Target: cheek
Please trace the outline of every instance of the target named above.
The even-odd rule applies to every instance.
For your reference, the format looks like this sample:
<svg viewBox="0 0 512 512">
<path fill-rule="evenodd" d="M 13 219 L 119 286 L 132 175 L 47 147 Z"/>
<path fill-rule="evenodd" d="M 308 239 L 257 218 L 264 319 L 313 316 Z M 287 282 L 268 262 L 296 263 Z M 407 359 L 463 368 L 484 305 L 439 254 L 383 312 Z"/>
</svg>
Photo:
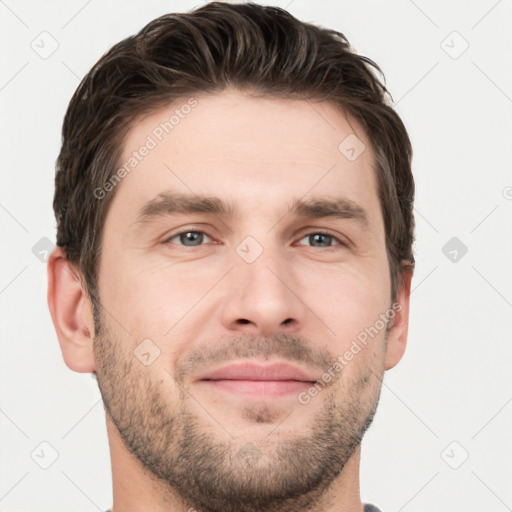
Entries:
<svg viewBox="0 0 512 512">
<path fill-rule="evenodd" d="M 154 341 L 164 350 L 169 341 L 176 333 L 180 333 L 193 320 L 198 320 L 194 315 L 195 311 L 199 313 L 204 305 L 202 300 L 218 279 L 219 271 L 211 266 L 198 264 L 191 266 L 182 265 L 160 258 L 148 258 L 139 264 L 121 259 L 112 272 L 104 272 L 101 291 L 105 309 L 109 311 L 112 317 L 128 331 L 133 339 L 141 340 L 148 338 Z"/>
<path fill-rule="evenodd" d="M 184 332 L 200 328 L 202 314 L 220 309 L 212 301 L 216 294 L 208 294 L 229 267 L 225 261 L 218 260 L 205 264 L 195 261 L 178 263 L 161 257 L 132 259 L 119 254 L 114 265 L 105 254 L 100 293 L 106 310 L 132 335 L 133 341 L 148 338 L 155 341 L 163 349 L 170 339 Z M 389 283 L 388 269 L 383 262 L 368 258 L 363 261 L 349 261 L 336 264 L 302 259 L 287 262 L 287 280 L 294 283 L 293 290 L 297 297 L 308 306 L 308 317 L 297 319 L 313 339 L 326 339 L 326 347 L 331 352 L 341 353 L 366 328 L 373 326 L 381 313 L 388 309 Z"/>
<path fill-rule="evenodd" d="M 365 272 L 352 268 L 344 268 L 337 271 L 331 270 L 308 275 L 304 271 L 299 274 L 303 276 L 300 280 L 300 290 L 298 294 L 320 320 L 319 327 L 323 332 L 324 336 L 317 330 L 310 333 L 314 340 L 326 337 L 325 348 L 336 357 L 345 354 L 348 350 L 347 358 L 365 360 L 382 357 L 386 324 L 381 317 L 389 309 L 389 280 L 387 274 L 376 269 L 370 273 L 366 267 Z M 304 325 L 309 332 L 310 326 Z"/>
<path fill-rule="evenodd" d="M 389 306 L 389 279 L 387 270 L 368 265 L 363 266 L 347 265 L 341 265 L 336 268 L 332 266 L 306 268 L 303 266 L 295 272 L 298 294 L 316 312 L 321 312 L 335 324 L 355 323 L 364 324 L 370 321 L 373 323 L 380 313 L 384 313 Z"/>
</svg>

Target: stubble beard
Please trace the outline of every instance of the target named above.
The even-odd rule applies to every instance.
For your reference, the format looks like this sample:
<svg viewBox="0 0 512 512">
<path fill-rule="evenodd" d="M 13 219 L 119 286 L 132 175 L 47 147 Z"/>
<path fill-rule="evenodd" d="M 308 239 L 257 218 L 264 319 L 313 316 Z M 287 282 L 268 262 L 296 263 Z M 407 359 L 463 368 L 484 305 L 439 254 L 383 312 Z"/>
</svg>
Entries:
<svg viewBox="0 0 512 512">
<path fill-rule="evenodd" d="M 253 423 L 275 423 L 275 432 L 262 440 L 229 439 L 216 433 L 212 426 L 221 428 L 197 403 L 184 385 L 169 374 L 179 386 L 179 400 L 172 403 L 157 384 L 158 379 L 134 357 L 132 351 L 123 348 L 129 340 L 120 340 L 95 314 L 96 334 L 94 345 L 97 378 L 105 409 L 130 453 L 140 462 L 143 471 L 155 479 L 162 490 L 161 500 L 178 498 L 184 510 L 191 509 L 200 512 L 278 512 L 309 511 L 318 507 L 329 487 L 340 474 L 373 421 L 380 395 L 383 370 L 364 366 L 347 387 L 332 385 L 322 391 L 314 400 L 323 400 L 322 406 L 312 419 L 309 432 L 283 438 L 277 435 L 282 427 L 272 414 L 274 410 L 264 404 L 244 409 L 244 418 Z M 293 337 L 280 335 L 278 351 L 283 352 L 283 342 L 287 339 L 293 352 Z M 307 405 L 298 405 L 291 415 L 302 414 Z M 271 337 L 261 347 L 272 348 Z M 258 346 L 251 342 L 251 353 Z"/>
</svg>

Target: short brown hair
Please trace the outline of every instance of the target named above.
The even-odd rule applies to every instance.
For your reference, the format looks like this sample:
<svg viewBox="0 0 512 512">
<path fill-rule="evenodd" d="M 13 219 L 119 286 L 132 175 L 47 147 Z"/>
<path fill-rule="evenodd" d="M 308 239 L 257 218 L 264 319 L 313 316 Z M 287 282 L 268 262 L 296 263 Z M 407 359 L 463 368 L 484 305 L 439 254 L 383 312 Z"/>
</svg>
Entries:
<svg viewBox="0 0 512 512">
<path fill-rule="evenodd" d="M 136 118 L 188 95 L 219 92 L 230 86 L 257 92 L 266 97 L 327 100 L 359 121 L 370 141 L 374 152 L 379 195 L 386 233 L 386 244 L 392 287 L 392 300 L 395 300 L 404 267 L 400 260 L 407 260 L 413 268 L 414 218 L 413 214 L 414 182 L 411 170 L 412 147 L 407 132 L 401 120 L 389 103 L 389 94 L 385 86 L 374 74 L 374 69 L 384 76 L 380 68 L 371 59 L 356 54 L 343 34 L 298 20 L 283 9 L 251 3 L 237 4 L 212 2 L 191 12 L 166 14 L 150 22 L 139 33 L 116 44 L 97 62 L 81 82 L 70 102 L 63 123 L 62 146 L 57 162 L 55 185 L 54 209 L 57 221 L 57 245 L 63 248 L 67 258 L 79 267 L 91 298 L 97 299 L 97 271 L 101 253 L 103 225 L 114 191 L 101 199 L 92 192 L 107 183 L 118 167 L 123 147 L 123 140 Z"/>
</svg>

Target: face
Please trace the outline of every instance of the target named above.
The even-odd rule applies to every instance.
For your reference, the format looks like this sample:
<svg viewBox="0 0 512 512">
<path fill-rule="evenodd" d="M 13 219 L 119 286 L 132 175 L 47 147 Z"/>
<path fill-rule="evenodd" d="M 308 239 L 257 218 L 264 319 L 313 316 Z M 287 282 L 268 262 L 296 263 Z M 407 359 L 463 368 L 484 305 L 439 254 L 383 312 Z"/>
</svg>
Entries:
<svg viewBox="0 0 512 512">
<path fill-rule="evenodd" d="M 101 305 L 96 312 L 95 358 L 97 379 L 107 411 L 128 451 L 165 487 L 199 509 L 227 511 L 306 509 L 338 476 L 360 442 L 376 410 L 385 366 L 386 334 L 393 320 L 384 230 L 370 145 L 359 125 L 328 103 L 250 97 L 247 93 L 229 90 L 219 94 L 195 97 L 195 105 L 186 109 L 187 99 L 149 115 L 133 127 L 125 141 L 123 161 L 134 163 L 118 185 L 105 222 L 98 282 Z M 367 147 L 358 157 L 337 147 L 351 134 L 358 135 L 357 152 Z M 178 109 L 172 124 L 164 125 Z"/>
</svg>

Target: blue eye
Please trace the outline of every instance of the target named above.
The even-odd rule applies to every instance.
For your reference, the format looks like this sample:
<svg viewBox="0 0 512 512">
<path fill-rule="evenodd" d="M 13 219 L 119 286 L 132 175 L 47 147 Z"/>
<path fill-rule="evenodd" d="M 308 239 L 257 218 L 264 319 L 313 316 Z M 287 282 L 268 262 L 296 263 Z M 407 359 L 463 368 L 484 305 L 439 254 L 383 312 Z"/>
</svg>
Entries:
<svg viewBox="0 0 512 512">
<path fill-rule="evenodd" d="M 188 247 L 193 247 L 202 245 L 205 237 L 210 238 L 204 232 L 198 231 L 185 231 L 175 235 L 167 240 L 167 242 L 175 243 Z M 176 238 L 180 242 L 173 242 Z"/>
<path fill-rule="evenodd" d="M 326 233 L 317 232 L 311 233 L 302 238 L 301 240 L 308 239 L 308 242 L 314 247 L 326 248 L 331 247 L 335 245 L 344 245 L 340 240 L 332 235 Z M 332 242 L 338 242 L 337 244 Z M 304 245 L 303 243 L 298 245 Z"/>
<path fill-rule="evenodd" d="M 198 247 L 209 241 L 213 241 L 206 233 L 196 230 L 190 230 L 178 233 L 166 240 L 166 243 L 171 243 L 187 247 Z M 331 248 L 338 245 L 342 246 L 346 245 L 336 237 L 327 233 L 319 232 L 313 232 L 303 237 L 300 241 L 308 239 L 308 244 L 299 243 L 299 245 L 310 245 L 311 247 L 322 248 Z"/>
</svg>

